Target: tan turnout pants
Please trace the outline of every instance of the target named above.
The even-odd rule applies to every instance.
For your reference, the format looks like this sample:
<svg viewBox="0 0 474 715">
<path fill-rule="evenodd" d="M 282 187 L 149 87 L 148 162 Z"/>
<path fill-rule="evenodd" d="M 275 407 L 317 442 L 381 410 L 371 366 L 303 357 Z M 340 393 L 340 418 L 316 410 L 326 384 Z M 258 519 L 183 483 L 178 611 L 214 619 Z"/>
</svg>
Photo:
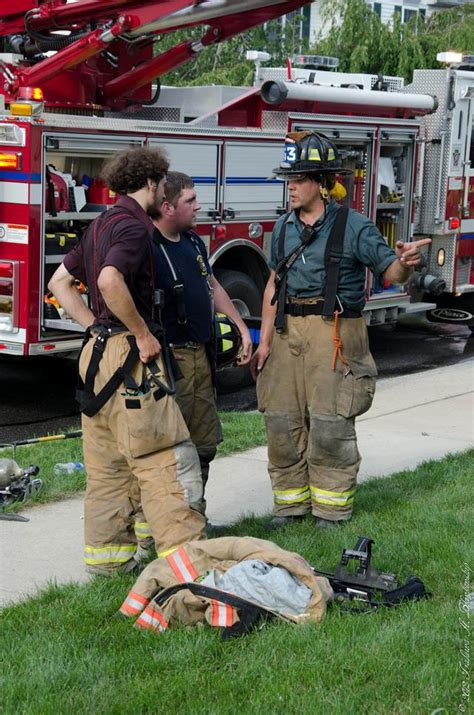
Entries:
<svg viewBox="0 0 474 715">
<path fill-rule="evenodd" d="M 264 413 L 268 440 L 269 470 L 274 498 L 274 514 L 279 516 L 302 515 L 310 511 L 315 515 L 330 520 L 346 520 L 351 517 L 357 475 L 360 463 L 355 430 L 355 418 L 369 409 L 374 396 L 376 368 L 368 346 L 367 329 L 363 318 L 345 319 L 339 318 L 339 335 L 342 341 L 342 352 L 347 364 L 337 358 L 336 369 L 332 369 L 334 353 L 334 321 L 311 315 L 303 317 L 287 317 L 287 328 L 280 334 L 274 333 L 270 354 L 257 381 L 258 408 Z"/>
<path fill-rule="evenodd" d="M 134 528 L 134 513 L 137 509 L 136 486 L 138 481 L 143 511 L 160 555 L 190 540 L 205 538 L 205 521 L 202 515 L 189 505 L 199 502 L 202 497 L 202 489 L 196 451 L 189 438 L 189 433 L 173 397 L 167 396 L 155 399 L 155 389 L 136 395 L 126 395 L 123 383 L 99 412 L 93 417 L 82 416 L 85 467 L 88 477 L 85 505 L 85 563 L 89 570 L 106 572 L 126 567 L 135 555 L 137 544 Z M 108 339 L 95 381 L 95 393 L 99 391 L 119 366 L 123 365 L 129 350 L 126 334 L 117 334 Z M 80 372 L 83 379 L 89 364 L 95 338 L 91 338 L 83 350 L 80 361 Z M 144 367 L 140 362 L 133 374 L 138 385 L 142 380 Z M 164 378 L 161 358 L 157 361 Z"/>
<path fill-rule="evenodd" d="M 210 365 L 204 344 L 190 348 L 174 348 L 183 377 L 176 382 L 176 393 L 175 397 L 189 431 L 192 442 L 197 450 L 202 486 L 202 499 L 192 505 L 204 514 L 206 506 L 204 495 L 205 487 L 208 480 L 210 465 L 216 454 L 217 444 L 222 441 L 221 427 L 218 415 Z M 138 507 L 135 525 L 135 533 L 139 542 L 145 550 L 152 547 L 152 536 L 150 528 L 144 517 L 142 510 Z M 135 497 L 136 503 L 140 502 L 139 488 L 137 486 Z"/>
<path fill-rule="evenodd" d="M 202 481 L 204 490 L 209 474 L 209 466 L 216 454 L 217 446 L 222 440 L 222 432 L 217 410 L 214 386 L 212 380 L 211 367 L 204 344 L 197 347 L 182 349 L 177 348 L 173 351 L 179 359 L 179 365 L 184 377 L 176 382 L 176 399 L 190 433 L 191 438 L 198 452 L 201 468 Z"/>
</svg>

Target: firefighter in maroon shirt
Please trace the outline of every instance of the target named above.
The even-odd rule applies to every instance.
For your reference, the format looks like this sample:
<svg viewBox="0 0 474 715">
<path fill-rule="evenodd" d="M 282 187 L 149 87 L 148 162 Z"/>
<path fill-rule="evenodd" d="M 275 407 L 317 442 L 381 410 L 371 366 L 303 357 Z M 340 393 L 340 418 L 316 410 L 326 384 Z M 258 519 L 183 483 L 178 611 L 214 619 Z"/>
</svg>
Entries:
<svg viewBox="0 0 474 715">
<path fill-rule="evenodd" d="M 138 505 L 134 501 L 136 478 L 140 488 L 142 506 L 159 555 L 187 541 L 205 538 L 205 519 L 193 506 L 201 501 L 202 491 L 198 456 L 171 391 L 173 381 L 162 353 L 156 321 L 151 242 L 153 226 L 147 212 L 161 206 L 169 161 L 159 149 L 140 148 L 116 154 L 105 166 L 102 175 L 111 189 L 120 195 L 115 206 L 99 216 L 89 227 L 81 243 L 66 256 L 48 286 L 66 312 L 87 330 L 85 344 L 80 358 L 79 371 L 84 384 L 81 403 L 85 463 L 88 479 L 85 503 L 85 563 L 88 571 L 106 575 L 115 570 L 128 571 L 135 567 L 136 543 L 133 518 Z M 88 308 L 75 286 L 75 278 L 89 287 L 92 307 Z"/>
</svg>

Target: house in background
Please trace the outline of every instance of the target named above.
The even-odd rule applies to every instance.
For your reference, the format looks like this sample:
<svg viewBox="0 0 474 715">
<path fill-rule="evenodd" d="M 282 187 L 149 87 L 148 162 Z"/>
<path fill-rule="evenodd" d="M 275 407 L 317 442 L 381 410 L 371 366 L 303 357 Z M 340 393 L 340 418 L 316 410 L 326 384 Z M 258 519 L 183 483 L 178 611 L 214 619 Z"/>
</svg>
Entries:
<svg viewBox="0 0 474 715">
<path fill-rule="evenodd" d="M 406 22 L 416 15 L 424 17 L 428 17 L 434 12 L 440 10 L 458 7 L 473 0 L 387 0 L 383 2 L 375 2 L 372 0 L 367 0 L 367 4 L 376 12 L 384 23 L 389 23 L 394 13 L 397 12 L 401 14 L 402 21 Z M 318 38 L 327 34 L 329 27 L 328 23 L 323 20 L 321 8 L 321 3 L 319 0 L 307 6 L 303 10 L 303 18 L 302 36 L 313 42 Z"/>
</svg>

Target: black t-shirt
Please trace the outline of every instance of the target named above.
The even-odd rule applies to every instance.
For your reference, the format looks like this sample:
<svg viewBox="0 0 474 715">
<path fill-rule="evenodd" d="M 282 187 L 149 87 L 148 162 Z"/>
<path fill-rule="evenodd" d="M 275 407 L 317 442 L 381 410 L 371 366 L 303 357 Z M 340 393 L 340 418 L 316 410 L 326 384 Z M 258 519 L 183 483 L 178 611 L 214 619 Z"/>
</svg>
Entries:
<svg viewBox="0 0 474 715">
<path fill-rule="evenodd" d="M 212 308 L 208 284 L 208 279 L 212 273 L 203 241 L 193 231 L 191 239 L 189 231 L 181 235 L 180 240 L 176 242 L 168 240 L 155 228 L 153 240 L 153 248 L 155 271 L 155 287 L 163 290 L 165 297 L 162 318 L 168 343 L 178 344 L 190 341 L 203 344 L 211 340 Z M 186 317 L 186 325 L 179 325 L 175 294 L 173 289 L 175 284 L 171 269 L 160 245 L 162 243 L 177 276 L 177 281 L 183 285 L 184 308 Z"/>
<path fill-rule="evenodd" d="M 64 265 L 71 274 L 88 286 L 92 302 L 92 308 L 95 318 L 94 324 L 101 324 L 107 327 L 115 327 L 123 325 L 107 307 L 97 287 L 97 279 L 102 269 L 107 266 L 113 266 L 122 274 L 138 312 L 147 323 L 151 320 L 154 300 L 153 279 L 153 258 L 151 240 L 153 225 L 150 219 L 138 203 L 130 197 L 123 196 L 119 198 L 115 206 L 104 213 L 91 224 L 79 245 L 65 256 Z"/>
</svg>

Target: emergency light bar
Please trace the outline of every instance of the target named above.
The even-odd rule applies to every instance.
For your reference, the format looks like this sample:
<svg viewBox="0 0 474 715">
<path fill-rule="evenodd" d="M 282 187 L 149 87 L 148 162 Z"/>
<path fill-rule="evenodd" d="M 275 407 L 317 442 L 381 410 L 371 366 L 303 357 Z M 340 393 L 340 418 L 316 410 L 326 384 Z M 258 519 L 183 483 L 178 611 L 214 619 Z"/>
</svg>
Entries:
<svg viewBox="0 0 474 715">
<path fill-rule="evenodd" d="M 439 52 L 436 57 L 437 61 L 449 65 L 460 65 L 460 68 L 463 69 L 472 68 L 474 65 L 474 54 L 464 54 L 460 52 L 453 51 Z"/>
<path fill-rule="evenodd" d="M 301 65 L 305 67 L 311 66 L 309 67 L 316 69 L 324 69 L 328 70 L 335 69 L 339 66 L 339 59 L 335 57 L 316 55 L 293 55 L 292 62 L 296 65 Z"/>
</svg>

